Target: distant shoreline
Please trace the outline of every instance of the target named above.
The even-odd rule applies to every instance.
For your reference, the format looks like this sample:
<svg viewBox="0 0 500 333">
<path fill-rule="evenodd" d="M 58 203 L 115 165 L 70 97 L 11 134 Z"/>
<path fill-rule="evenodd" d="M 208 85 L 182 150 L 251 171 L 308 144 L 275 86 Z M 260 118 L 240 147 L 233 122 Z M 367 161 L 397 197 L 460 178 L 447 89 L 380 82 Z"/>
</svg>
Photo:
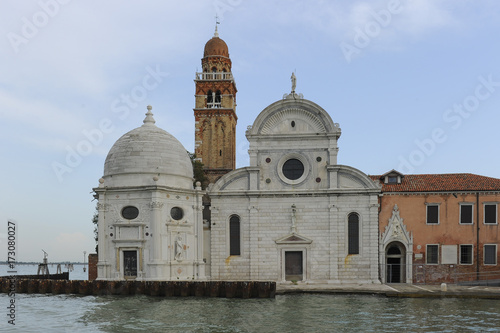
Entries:
<svg viewBox="0 0 500 333">
<path fill-rule="evenodd" d="M 82 263 L 84 262 L 49 262 L 48 265 L 55 265 L 59 264 L 63 265 L 64 264 L 83 265 L 88 265 L 88 262 Z M 19 265 L 37 265 L 41 263 L 42 262 L 20 262 L 18 261 L 14 264 Z M 9 263 L 6 261 L 0 261 L 0 265 L 6 265 Z"/>
</svg>

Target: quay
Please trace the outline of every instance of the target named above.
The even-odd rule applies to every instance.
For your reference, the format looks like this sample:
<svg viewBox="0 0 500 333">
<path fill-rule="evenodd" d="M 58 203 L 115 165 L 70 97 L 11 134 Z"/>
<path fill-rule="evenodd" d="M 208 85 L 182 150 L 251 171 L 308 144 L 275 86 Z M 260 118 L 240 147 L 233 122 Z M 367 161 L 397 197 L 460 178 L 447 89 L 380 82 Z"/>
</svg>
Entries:
<svg viewBox="0 0 500 333">
<path fill-rule="evenodd" d="M 433 285 L 409 284 L 319 284 L 277 284 L 276 295 L 299 293 L 345 294 L 354 294 L 377 295 L 389 297 L 424 298 L 470 298 L 493 299 L 500 299 L 500 287 L 488 286 L 470 286 L 451 284 L 444 286 L 432 284 Z"/>
<path fill-rule="evenodd" d="M 316 283 L 280 284 L 275 282 L 253 281 L 143 281 L 59 280 L 29 279 L 1 277 L 0 282 L 1 293 L 8 293 L 15 289 L 15 293 L 38 294 L 55 294 L 100 295 L 143 295 L 167 297 L 211 297 L 234 298 L 273 298 L 278 295 L 307 293 L 320 294 L 352 294 L 375 295 L 389 297 L 424 298 L 463 298 L 500 299 L 500 287 L 492 286 L 471 286 L 451 284 L 443 285 L 399 284 L 326 284 Z"/>
</svg>

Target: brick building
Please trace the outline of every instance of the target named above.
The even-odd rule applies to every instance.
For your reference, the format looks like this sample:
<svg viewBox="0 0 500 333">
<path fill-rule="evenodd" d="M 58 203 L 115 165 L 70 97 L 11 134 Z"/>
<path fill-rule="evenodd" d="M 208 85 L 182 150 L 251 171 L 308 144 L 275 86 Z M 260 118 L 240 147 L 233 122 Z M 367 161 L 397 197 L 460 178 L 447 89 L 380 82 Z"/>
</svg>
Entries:
<svg viewBox="0 0 500 333">
<path fill-rule="evenodd" d="M 383 175 L 370 177 L 382 185 L 379 220 L 381 237 L 379 247 L 382 282 L 430 283 L 445 282 L 455 282 L 498 277 L 498 257 L 500 237 L 498 219 L 498 204 L 500 200 L 500 179 L 491 178 L 472 174 L 439 174 L 405 175 L 393 170 Z"/>
</svg>

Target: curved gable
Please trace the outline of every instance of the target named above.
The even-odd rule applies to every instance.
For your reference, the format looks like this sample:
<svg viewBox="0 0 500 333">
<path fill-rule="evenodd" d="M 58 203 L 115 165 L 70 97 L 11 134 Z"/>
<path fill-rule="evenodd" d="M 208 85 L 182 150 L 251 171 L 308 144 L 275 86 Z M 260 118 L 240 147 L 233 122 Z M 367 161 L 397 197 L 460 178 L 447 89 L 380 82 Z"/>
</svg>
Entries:
<svg viewBox="0 0 500 333">
<path fill-rule="evenodd" d="M 248 191 L 250 187 L 250 177 L 247 168 L 243 168 L 235 170 L 228 173 L 219 179 L 208 191 L 213 193 L 223 191 Z"/>
<path fill-rule="evenodd" d="M 248 130 L 246 135 L 276 135 L 299 134 L 340 133 L 339 125 L 333 122 L 329 114 L 322 108 L 318 105 L 308 100 L 302 99 L 285 99 L 273 103 L 262 111 Z"/>
<path fill-rule="evenodd" d="M 291 133 L 293 128 L 295 133 L 325 133 L 326 131 L 325 125 L 313 114 L 302 109 L 295 108 L 293 109 L 283 109 L 269 117 L 263 124 L 261 128 L 261 134 L 284 134 Z M 293 120 L 295 127 L 291 127 L 290 124 Z"/>
<path fill-rule="evenodd" d="M 347 189 L 352 188 L 352 189 L 356 188 L 375 189 L 379 190 L 382 188 L 367 175 L 361 171 L 355 168 L 349 166 L 341 165 L 337 165 L 338 183 L 338 187 Z"/>
</svg>

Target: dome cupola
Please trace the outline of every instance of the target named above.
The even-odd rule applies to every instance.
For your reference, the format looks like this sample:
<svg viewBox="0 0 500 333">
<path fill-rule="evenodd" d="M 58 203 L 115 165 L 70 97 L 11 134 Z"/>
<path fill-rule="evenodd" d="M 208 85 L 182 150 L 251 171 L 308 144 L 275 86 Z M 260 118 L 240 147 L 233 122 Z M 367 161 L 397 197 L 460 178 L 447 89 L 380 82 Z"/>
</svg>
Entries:
<svg viewBox="0 0 500 333">
<path fill-rule="evenodd" d="M 227 45 L 223 40 L 219 38 L 219 35 L 216 26 L 216 29 L 214 35 L 206 44 L 204 50 L 204 57 L 215 56 L 220 56 L 224 57 L 229 58 L 228 46 Z"/>
<path fill-rule="evenodd" d="M 148 105 L 148 111 L 141 127 L 132 130 L 125 134 L 115 142 L 107 156 L 104 167 L 104 186 L 126 186 L 159 185 L 187 189 L 193 189 L 193 171 L 191 161 L 185 148 L 174 136 L 162 129 L 157 127 L 151 111 L 152 107 Z"/>
</svg>

